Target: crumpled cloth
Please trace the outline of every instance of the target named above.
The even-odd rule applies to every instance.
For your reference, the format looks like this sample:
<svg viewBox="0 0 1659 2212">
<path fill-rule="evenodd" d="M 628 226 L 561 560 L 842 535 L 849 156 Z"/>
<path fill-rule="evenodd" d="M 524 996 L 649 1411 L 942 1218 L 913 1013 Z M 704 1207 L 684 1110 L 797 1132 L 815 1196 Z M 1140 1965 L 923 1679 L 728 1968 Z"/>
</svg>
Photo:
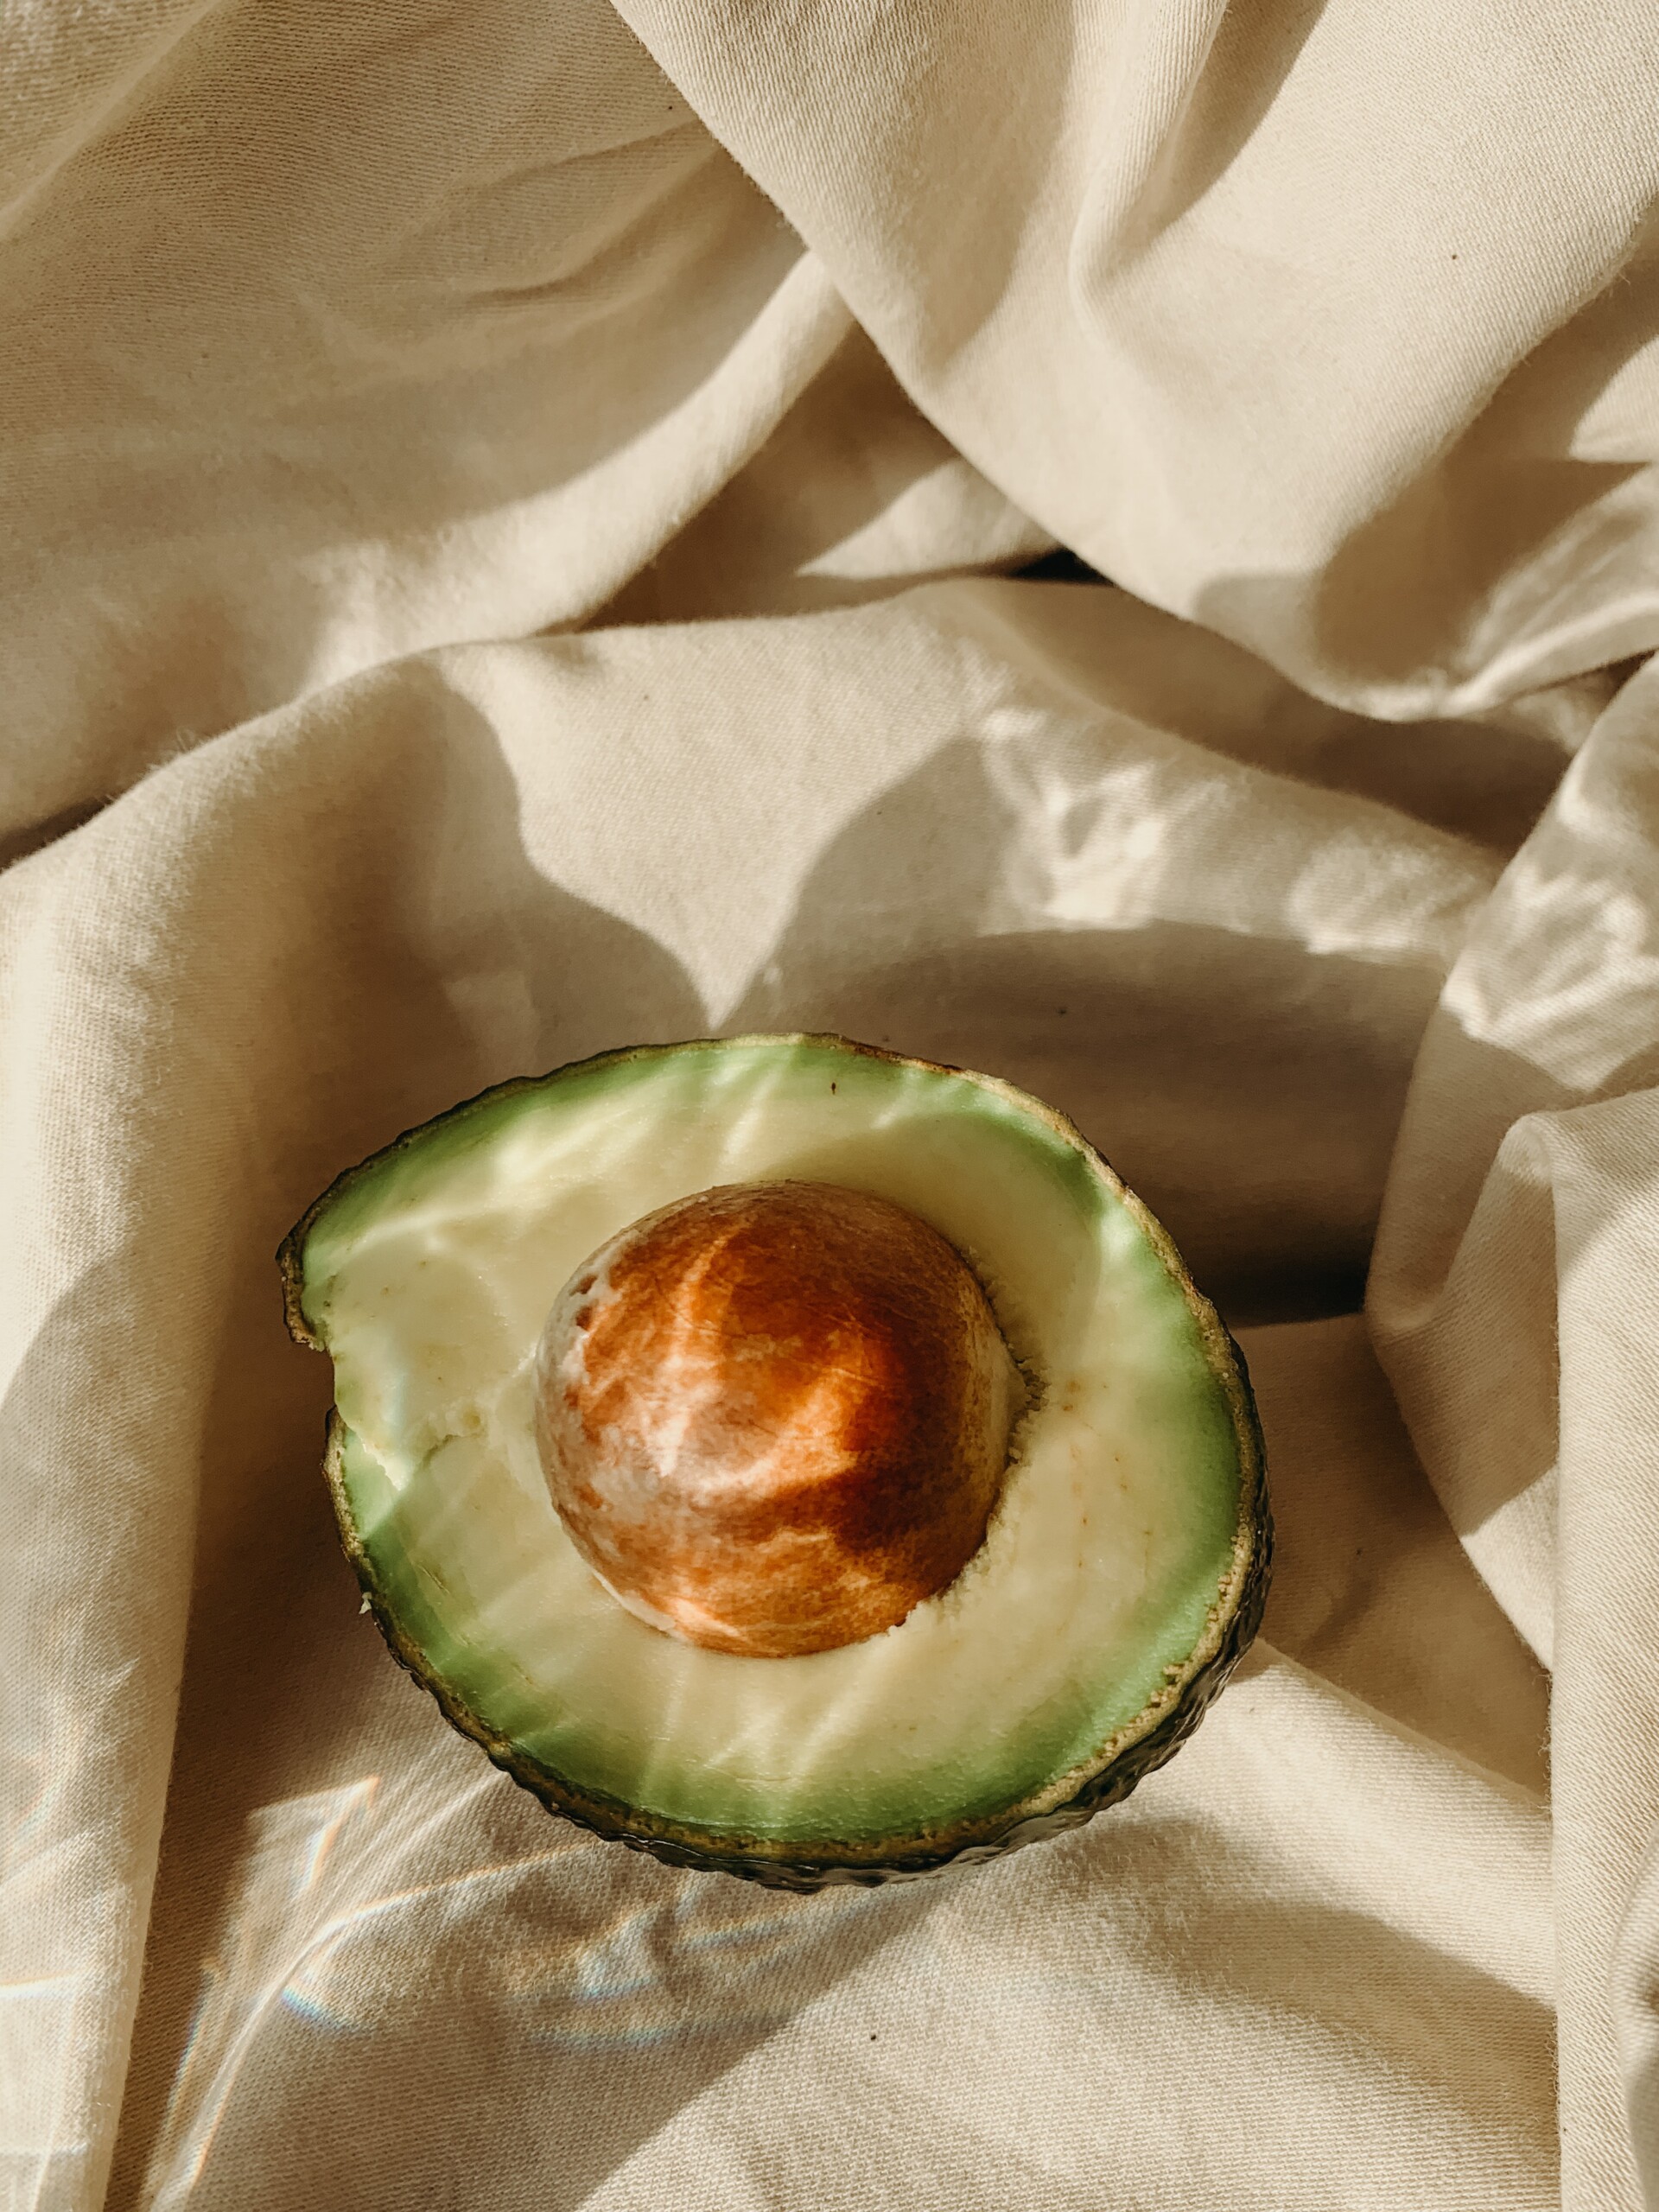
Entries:
<svg viewBox="0 0 1659 2212">
<path fill-rule="evenodd" d="M 1461 0 L 1064 0 L 963 10 L 927 0 L 18 0 L 0 10 L 0 2201 L 9 2212 L 366 2209 L 1178 2212 L 1635 2212 L 1659 2197 L 1659 20 L 1637 0 L 1513 10 Z M 784 1027 L 823 1028 L 1003 1073 L 1068 1110 L 1161 1216 L 1240 1334 L 1260 1392 L 1281 1546 L 1264 1637 L 1190 1746 L 1118 1812 L 968 1876 L 802 1899 L 658 1866 L 550 1819 L 447 1729 L 360 1619 L 316 1471 L 327 1371 L 284 1338 L 272 1250 L 339 1168 L 482 1084 L 626 1042 Z"/>
</svg>

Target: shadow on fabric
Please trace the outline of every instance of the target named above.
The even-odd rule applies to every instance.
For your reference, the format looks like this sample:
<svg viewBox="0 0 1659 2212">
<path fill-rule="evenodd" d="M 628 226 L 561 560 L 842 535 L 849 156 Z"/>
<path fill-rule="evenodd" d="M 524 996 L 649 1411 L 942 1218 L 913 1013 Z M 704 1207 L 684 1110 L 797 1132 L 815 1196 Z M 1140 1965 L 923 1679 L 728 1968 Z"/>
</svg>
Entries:
<svg viewBox="0 0 1659 2212">
<path fill-rule="evenodd" d="M 1504 1141 L 1519 1123 L 1659 1086 L 1659 1046 L 1649 1045 L 1623 1061 L 1592 1089 L 1570 1086 L 1522 1055 L 1468 1033 L 1449 1009 L 1440 1009 L 1431 1022 L 1423 1062 L 1435 1096 L 1460 1102 L 1459 1160 L 1433 1160 L 1425 1146 L 1417 1167 L 1419 1184 L 1434 1192 L 1433 1217 L 1414 1217 L 1388 1240 L 1388 1275 L 1379 1274 L 1380 1319 L 1407 1342 L 1431 1315 L 1443 1332 L 1481 1325 L 1481 1358 L 1444 1364 L 1420 1407 L 1416 1388 L 1401 1378 L 1414 1440 L 1459 1535 L 1472 1535 L 1504 1507 L 1553 1475 L 1559 1444 L 1558 1307 L 1564 1287 L 1586 1255 L 1562 1228 L 1552 1182 L 1554 1165 L 1548 1142 Z M 1395 1363 L 1410 1368 L 1408 1348 Z"/>
<path fill-rule="evenodd" d="M 1156 207 L 1147 212 L 1158 230 L 1167 229 L 1192 209 L 1230 168 L 1267 117 L 1324 11 L 1327 0 L 1234 0 L 1225 9 L 1173 144 L 1160 168 Z"/>
<path fill-rule="evenodd" d="M 1416 1042 L 1435 998 L 1439 977 L 1423 969 L 1313 953 L 1289 937 L 1273 940 L 1186 924 L 1152 921 L 1138 927 L 985 931 L 985 913 L 1013 834 L 1014 817 L 972 741 L 947 747 L 850 824 L 813 869 L 768 969 L 721 1025 L 728 1033 L 772 1028 L 822 1029 L 1005 1076 L 1064 1109 L 1165 1221 L 1200 1281 L 1236 1323 L 1293 1319 L 1354 1309 L 1359 1302 L 1387 1166 Z"/>
<path fill-rule="evenodd" d="M 1192 2021 L 1217 2021 L 1230 2051 L 1243 2018 L 1294 2019 L 1298 2033 L 1378 2055 L 1383 2071 L 1433 2086 L 1445 2125 L 1471 2127 L 1497 2142 L 1530 2139 L 1538 2161 L 1554 2166 L 1554 2019 L 1550 2007 L 1428 1941 L 1362 1909 L 1286 1897 L 1278 1865 L 1262 1865 L 1236 1832 L 1219 1834 L 1211 1823 L 1155 1813 L 1148 1792 L 1119 1824 L 1096 1825 L 1067 1843 L 1080 1862 L 1091 1863 L 1109 1896 L 1114 1951 L 1129 1985 L 1150 1974 L 1182 1989 Z"/>
<path fill-rule="evenodd" d="M 1494 459 L 1469 439 L 1431 474 L 1414 479 L 1397 500 L 1353 530 L 1321 571 L 1220 577 L 1199 595 L 1194 619 L 1272 660 L 1297 681 L 1382 715 L 1415 719 L 1456 708 L 1455 694 L 1529 643 L 1538 657 L 1519 687 L 1529 689 L 1649 651 L 1659 638 L 1659 601 L 1639 584 L 1649 564 L 1653 493 L 1640 467 L 1560 458 Z M 1592 631 L 1589 618 L 1599 604 L 1612 608 Z M 1389 622 L 1379 629 L 1378 607 L 1389 607 Z"/>
</svg>

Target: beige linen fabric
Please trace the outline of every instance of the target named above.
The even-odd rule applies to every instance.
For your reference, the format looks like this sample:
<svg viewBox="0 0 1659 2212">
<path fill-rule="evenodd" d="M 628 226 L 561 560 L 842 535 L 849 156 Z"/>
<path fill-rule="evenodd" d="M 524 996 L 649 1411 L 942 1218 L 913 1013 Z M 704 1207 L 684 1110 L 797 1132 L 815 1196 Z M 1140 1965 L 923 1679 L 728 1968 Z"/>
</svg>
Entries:
<svg viewBox="0 0 1659 2212">
<path fill-rule="evenodd" d="M 6 495 L 0 526 L 0 601 L 8 609 L 9 815 L 39 821 L 119 788 L 142 764 L 359 667 L 434 643 L 533 631 L 589 617 L 759 448 L 855 327 L 818 262 L 705 130 L 603 0 L 575 0 L 556 20 L 497 0 L 461 19 L 434 0 L 378 6 L 285 3 L 176 10 L 105 91 L 81 79 L 105 41 L 137 41 L 141 12 L 118 6 L 98 33 L 52 3 L 0 18 L 0 61 L 23 124 L 39 121 L 38 168 L 7 177 L 0 379 Z M 994 554 L 1048 544 L 877 378 L 862 414 L 882 502 L 944 472 L 904 566 L 948 568 L 985 532 Z M 855 486 L 842 536 L 872 520 Z M 835 575 L 834 537 L 807 556 Z"/>
<path fill-rule="evenodd" d="M 1631 2211 L 1659 2202 L 1659 1414 L 1652 1345 L 1659 1302 L 1659 673 L 1655 487 L 1658 34 L 1645 7 L 1058 5 L 963 15 L 916 4 L 501 7 L 25 3 L 0 12 L 0 547 L 6 675 L 0 894 L 0 1466 L 6 1513 L 0 1629 L 0 2204 L 39 2212 L 96 2208 L 1038 2208 Z M 826 1027 L 1002 1071 L 1071 1111 L 1160 1211 L 1243 1333 L 1267 1425 L 1282 1556 L 1264 1640 L 1189 1749 L 1117 1814 L 989 1869 L 897 1891 L 798 1899 L 658 1867 L 550 1821 L 445 1728 L 359 1618 L 315 1471 L 327 1372 L 283 1335 L 271 1250 L 339 1166 L 486 1082 L 626 1041 L 793 1025 Z M 989 578 L 1064 539 L 1129 587 Z"/>
<path fill-rule="evenodd" d="M 969 14 L 908 0 L 621 0 L 620 10 L 698 111 L 819 252 L 847 300 L 930 414 L 1009 496 L 1122 584 L 1257 648 L 1319 693 L 1390 716 L 1471 709 L 1659 642 L 1659 385 L 1652 200 L 1659 165 L 1659 14 L 1622 0 L 1522 11 L 1477 0 L 1033 0 Z"/>
</svg>

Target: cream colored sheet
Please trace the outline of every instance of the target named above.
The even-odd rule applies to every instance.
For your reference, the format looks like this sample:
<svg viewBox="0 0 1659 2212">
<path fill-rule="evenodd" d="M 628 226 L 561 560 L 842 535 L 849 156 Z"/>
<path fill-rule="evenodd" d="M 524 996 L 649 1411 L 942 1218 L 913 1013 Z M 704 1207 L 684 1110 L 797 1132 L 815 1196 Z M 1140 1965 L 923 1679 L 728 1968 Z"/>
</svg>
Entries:
<svg viewBox="0 0 1659 2212">
<path fill-rule="evenodd" d="M 0 2202 L 8 2212 L 365 2207 L 1306 2212 L 1659 2205 L 1659 21 L 1646 6 L 1060 4 L 962 13 L 909 0 L 565 6 L 29 1 L 0 15 Z M 270 1253 L 322 1181 L 397 1129 L 495 1078 L 625 1041 L 800 1024 L 995 1068 L 1069 1109 L 1159 1210 L 1240 1329 L 1262 1394 L 1283 1546 L 1265 1640 L 1192 1745 L 1118 1814 L 990 1869 L 892 1893 L 791 1899 L 645 1863 L 553 1822 L 448 1732 L 359 1619 L 315 1471 L 327 1373 L 284 1338 Z M 1127 588 L 996 578 L 1063 540 Z"/>
</svg>

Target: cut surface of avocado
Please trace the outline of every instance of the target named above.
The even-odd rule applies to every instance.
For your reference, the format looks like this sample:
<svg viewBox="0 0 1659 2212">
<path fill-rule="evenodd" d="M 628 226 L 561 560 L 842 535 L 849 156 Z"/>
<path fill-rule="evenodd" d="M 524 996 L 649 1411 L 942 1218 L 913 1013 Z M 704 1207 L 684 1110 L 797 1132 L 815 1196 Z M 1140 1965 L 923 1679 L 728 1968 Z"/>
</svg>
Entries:
<svg viewBox="0 0 1659 2212">
<path fill-rule="evenodd" d="M 821 1037 L 767 1037 L 639 1048 L 502 1086 L 418 1128 L 339 1179 L 292 1233 L 281 1255 L 294 1333 L 331 1353 L 336 1376 L 327 1466 L 346 1546 L 394 1650 L 497 1761 L 558 1809 L 661 1856 L 794 1886 L 900 1876 L 997 1851 L 1086 1817 L 1169 1754 L 1211 1697 L 1260 1621 L 1271 1542 L 1257 1426 L 1238 1354 L 1154 1220 L 1062 1117 L 1004 1083 Z M 1027 1401 L 984 1542 L 954 1581 L 886 1631 L 840 1648 L 777 1659 L 702 1649 L 658 1631 L 616 1603 L 576 1554 L 551 1504 L 534 1436 L 534 1357 L 548 1311 L 587 1256 L 626 1224 L 696 1191 L 796 1179 L 873 1192 L 937 1227 L 976 1273 L 1023 1376 Z"/>
</svg>

